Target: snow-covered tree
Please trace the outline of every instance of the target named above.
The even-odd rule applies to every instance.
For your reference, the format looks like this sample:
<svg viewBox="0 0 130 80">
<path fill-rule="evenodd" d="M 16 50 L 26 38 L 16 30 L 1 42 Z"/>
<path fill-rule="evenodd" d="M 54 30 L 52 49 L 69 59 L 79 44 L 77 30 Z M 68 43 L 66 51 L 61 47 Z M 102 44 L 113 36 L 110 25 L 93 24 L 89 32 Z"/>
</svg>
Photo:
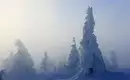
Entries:
<svg viewBox="0 0 130 80">
<path fill-rule="evenodd" d="M 78 70 L 80 64 L 79 53 L 76 47 L 75 37 L 74 39 L 73 37 L 73 42 L 71 50 L 69 56 L 68 61 L 68 65 L 66 65 L 70 68 L 72 68 L 70 69 L 76 71 Z M 77 69 L 77 70 L 76 70 L 76 69 Z"/>
<path fill-rule="evenodd" d="M 31 79 L 31 77 L 30 76 L 35 74 L 35 69 L 33 67 L 34 64 L 32 59 L 31 56 L 28 51 L 25 47 L 21 40 L 16 40 L 16 45 L 18 49 L 17 53 L 12 56 L 14 57 L 9 58 L 8 62 L 9 64 L 10 66 L 11 64 L 11 68 L 8 73 L 8 78 L 15 80 L 20 78 L 26 80 L 27 79 Z"/>
<path fill-rule="evenodd" d="M 81 52 L 82 66 L 84 70 L 84 73 L 87 75 L 91 73 L 100 73 L 105 71 L 105 66 L 102 56 L 100 49 L 98 48 L 97 39 L 96 41 L 96 36 L 94 34 L 94 27 L 95 23 L 94 20 L 92 7 L 88 7 L 86 20 L 84 25 L 83 32 L 83 38 L 81 42 L 81 50 L 80 48 Z"/>
<path fill-rule="evenodd" d="M 14 60 L 15 60 L 17 65 L 20 65 L 28 68 L 32 68 L 34 65 L 33 61 L 31 57 L 31 56 L 28 51 L 24 45 L 21 40 L 17 40 L 16 43 L 16 45 L 18 49 L 17 53 L 14 55 Z"/>
</svg>

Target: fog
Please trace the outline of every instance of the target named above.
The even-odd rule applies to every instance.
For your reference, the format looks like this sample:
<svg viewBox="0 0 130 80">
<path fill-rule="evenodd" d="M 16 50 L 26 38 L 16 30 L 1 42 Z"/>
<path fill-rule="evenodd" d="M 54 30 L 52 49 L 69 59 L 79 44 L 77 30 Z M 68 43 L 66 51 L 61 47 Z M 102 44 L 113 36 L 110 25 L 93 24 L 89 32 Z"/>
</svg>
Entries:
<svg viewBox="0 0 130 80">
<path fill-rule="evenodd" d="M 123 0 L 118 0 L 112 1 L 114 0 L 97 0 L 99 1 L 93 0 L 63 0 L 65 1 L 57 0 L 6 0 L 2 1 L 2 0 L 0 2 L 0 49 L 0 59 L 2 60 L 6 58 L 9 54 L 11 52 L 15 52 L 14 43 L 16 39 L 21 39 L 34 59 L 36 63 L 40 63 L 39 62 L 43 56 L 44 51 L 47 51 L 50 56 L 52 57 L 56 57 L 65 56 L 69 53 L 72 42 L 72 38 L 75 37 L 78 45 L 79 46 L 80 41 L 82 37 L 82 29 L 84 24 L 86 13 L 86 11 L 88 7 L 88 4 L 92 6 L 94 10 L 94 15 L 96 24 L 95 27 L 95 34 L 97 37 L 98 43 L 103 55 L 109 55 L 110 50 L 114 50 L 117 54 L 119 63 L 121 67 L 130 67 L 129 62 L 129 56 L 130 51 L 129 49 L 130 45 L 129 41 L 130 41 L 130 34 L 129 30 L 130 30 L 129 26 L 130 16 L 129 17 L 130 12 L 129 5 L 130 5 L 130 1 L 129 0 L 121 1 Z"/>
</svg>

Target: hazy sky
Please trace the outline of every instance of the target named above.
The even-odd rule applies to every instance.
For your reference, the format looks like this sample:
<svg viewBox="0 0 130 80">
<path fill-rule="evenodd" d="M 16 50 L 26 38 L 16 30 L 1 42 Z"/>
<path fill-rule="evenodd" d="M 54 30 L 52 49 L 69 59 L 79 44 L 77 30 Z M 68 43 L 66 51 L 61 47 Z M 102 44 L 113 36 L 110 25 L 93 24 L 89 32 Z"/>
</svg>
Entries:
<svg viewBox="0 0 130 80">
<path fill-rule="evenodd" d="M 72 37 L 75 37 L 78 45 L 82 37 L 82 31 L 83 25 L 85 21 L 86 11 L 88 7 L 88 4 L 92 6 L 94 10 L 94 15 L 96 24 L 95 27 L 95 35 L 97 36 L 98 42 L 103 53 L 104 54 L 109 54 L 106 52 L 113 50 L 117 52 L 119 60 L 121 63 L 121 65 L 128 66 L 130 67 L 130 65 L 126 64 L 130 61 L 129 57 L 130 55 L 130 34 L 130 26 L 129 28 L 130 22 L 130 1 L 128 0 L 0 0 L 0 58 L 2 59 L 8 56 L 9 52 L 13 51 L 13 47 L 15 39 L 21 39 L 32 55 L 34 59 L 38 62 L 43 56 L 44 51 L 48 51 L 49 55 L 56 56 L 61 55 L 68 54 L 70 50 L 70 46 L 72 42 Z"/>
</svg>

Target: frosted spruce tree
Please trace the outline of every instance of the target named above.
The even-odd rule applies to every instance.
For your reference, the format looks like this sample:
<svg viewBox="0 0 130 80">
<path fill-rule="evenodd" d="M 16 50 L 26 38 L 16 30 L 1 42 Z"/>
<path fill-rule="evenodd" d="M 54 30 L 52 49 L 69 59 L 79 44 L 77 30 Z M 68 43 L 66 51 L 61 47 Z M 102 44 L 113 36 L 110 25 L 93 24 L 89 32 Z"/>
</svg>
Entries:
<svg viewBox="0 0 130 80">
<path fill-rule="evenodd" d="M 80 61 L 79 57 L 79 53 L 76 47 L 75 37 L 74 39 L 73 37 L 73 43 L 71 47 L 72 47 L 68 58 L 68 63 L 67 67 L 68 67 L 70 72 L 68 73 L 73 73 L 73 74 L 77 72 L 79 69 Z"/>
<path fill-rule="evenodd" d="M 15 45 L 17 46 L 18 50 L 16 54 L 14 56 L 15 61 L 20 63 L 16 63 L 22 66 L 25 66 L 29 68 L 32 68 L 34 64 L 32 58 L 30 54 L 24 45 L 21 40 L 17 40 Z"/>
<path fill-rule="evenodd" d="M 101 73 L 105 71 L 105 66 L 102 56 L 100 49 L 98 48 L 97 39 L 96 41 L 96 36 L 94 34 L 94 26 L 95 24 L 93 14 L 92 7 L 88 7 L 86 20 L 84 25 L 83 32 L 83 38 L 81 42 L 81 49 L 80 47 L 81 53 L 81 62 L 83 69 L 85 75 L 88 75 L 92 73 Z"/>
<path fill-rule="evenodd" d="M 22 80 L 33 79 L 32 75 L 33 77 L 35 73 L 35 69 L 33 67 L 34 64 L 32 59 L 31 56 L 28 51 L 25 47 L 21 40 L 16 40 L 16 44 L 15 44 L 17 48 L 17 52 L 13 55 L 13 58 L 9 61 L 11 62 L 8 62 L 11 67 L 10 71 L 8 72 L 9 80 L 19 80 L 17 79 Z"/>
<path fill-rule="evenodd" d="M 73 42 L 71 50 L 69 55 L 68 62 L 68 66 L 73 67 L 75 67 L 79 65 L 79 53 L 76 47 L 75 37 L 74 39 L 73 37 Z"/>
</svg>

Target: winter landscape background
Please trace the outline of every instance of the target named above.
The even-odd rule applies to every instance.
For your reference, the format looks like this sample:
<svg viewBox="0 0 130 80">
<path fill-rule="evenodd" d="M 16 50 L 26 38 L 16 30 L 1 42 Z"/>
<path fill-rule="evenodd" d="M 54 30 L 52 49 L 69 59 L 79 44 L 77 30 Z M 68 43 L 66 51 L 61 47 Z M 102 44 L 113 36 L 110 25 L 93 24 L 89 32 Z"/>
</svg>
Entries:
<svg viewBox="0 0 130 80">
<path fill-rule="evenodd" d="M 129 7 L 130 1 L 128 0 L 123 1 L 121 0 L 101 0 L 97 1 L 93 0 L 63 0 L 30 0 L 5 0 L 0 2 L 0 34 L 1 39 L 0 44 L 1 51 L 0 49 L 0 78 L 3 78 L 3 80 L 64 80 L 113 80 L 117 79 L 120 80 L 130 80 L 130 67 L 129 60 L 130 62 L 129 56 L 130 50 L 129 37 L 129 19 L 130 19 L 129 15 L 130 11 Z"/>
</svg>

